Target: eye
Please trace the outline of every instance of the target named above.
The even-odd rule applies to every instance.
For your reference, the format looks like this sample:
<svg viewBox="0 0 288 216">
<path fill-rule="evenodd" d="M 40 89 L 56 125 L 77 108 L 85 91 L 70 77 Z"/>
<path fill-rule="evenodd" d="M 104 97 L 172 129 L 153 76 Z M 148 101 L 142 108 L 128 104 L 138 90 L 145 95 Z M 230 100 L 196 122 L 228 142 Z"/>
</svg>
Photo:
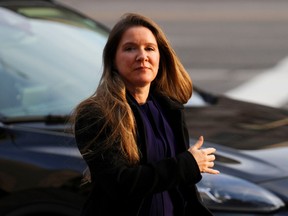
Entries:
<svg viewBox="0 0 288 216">
<path fill-rule="evenodd" d="M 126 46 L 125 48 L 124 46 L 124 51 L 132 51 L 136 49 L 135 46 Z"/>
<path fill-rule="evenodd" d="M 130 51 L 134 49 L 133 47 L 125 47 L 124 50 L 126 51 Z"/>
<path fill-rule="evenodd" d="M 151 43 L 149 43 L 149 45 L 148 43 L 145 49 L 145 50 L 150 52 L 151 50 L 153 52 L 158 51 L 158 47 L 157 44 Z"/>
<path fill-rule="evenodd" d="M 152 46 L 150 46 L 145 49 L 148 51 L 155 51 L 155 48 Z"/>
</svg>

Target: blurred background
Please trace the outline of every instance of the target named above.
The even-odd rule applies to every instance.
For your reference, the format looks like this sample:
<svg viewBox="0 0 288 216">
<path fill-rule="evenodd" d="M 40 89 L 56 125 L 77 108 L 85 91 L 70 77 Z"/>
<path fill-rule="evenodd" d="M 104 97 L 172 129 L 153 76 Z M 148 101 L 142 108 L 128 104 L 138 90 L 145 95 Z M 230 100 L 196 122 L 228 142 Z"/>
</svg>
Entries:
<svg viewBox="0 0 288 216">
<path fill-rule="evenodd" d="M 62 3 L 88 15 L 111 28 L 124 12 L 137 12 L 150 17 L 161 26 L 179 57 L 191 76 L 195 85 L 200 88 L 216 94 L 224 94 L 234 98 L 250 101 L 276 107 L 282 107 L 288 110 L 288 0 L 176 0 L 58 0 Z"/>
</svg>

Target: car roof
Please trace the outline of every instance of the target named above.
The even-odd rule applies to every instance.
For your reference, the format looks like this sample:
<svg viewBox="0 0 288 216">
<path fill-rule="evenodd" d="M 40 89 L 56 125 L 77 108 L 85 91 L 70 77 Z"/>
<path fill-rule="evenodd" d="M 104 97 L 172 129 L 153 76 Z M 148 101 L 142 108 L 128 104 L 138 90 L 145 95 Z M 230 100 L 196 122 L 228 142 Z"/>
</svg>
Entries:
<svg viewBox="0 0 288 216">
<path fill-rule="evenodd" d="M 31 6 L 32 5 L 36 6 L 43 5 L 56 5 L 60 6 L 61 4 L 56 1 L 52 0 L 0 0 L 0 6 L 23 6 L 27 5 Z"/>
<path fill-rule="evenodd" d="M 19 6 L 17 5 L 22 5 L 22 6 L 27 4 L 28 5 L 36 5 L 43 4 L 48 5 L 46 4 L 51 5 L 59 5 L 57 6 L 63 5 L 59 2 L 54 0 L 0 0 L 0 5 L 7 5 L 11 6 L 15 5 Z M 65 6 L 68 8 L 70 7 Z"/>
</svg>

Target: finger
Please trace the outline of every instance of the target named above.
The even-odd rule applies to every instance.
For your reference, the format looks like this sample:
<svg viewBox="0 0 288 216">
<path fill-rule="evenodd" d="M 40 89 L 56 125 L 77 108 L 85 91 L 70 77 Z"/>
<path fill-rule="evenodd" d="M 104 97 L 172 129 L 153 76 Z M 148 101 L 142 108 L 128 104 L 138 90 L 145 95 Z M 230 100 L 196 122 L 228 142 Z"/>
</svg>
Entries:
<svg viewBox="0 0 288 216">
<path fill-rule="evenodd" d="M 209 162 L 209 167 L 212 168 L 214 167 L 214 162 Z"/>
<path fill-rule="evenodd" d="M 221 173 L 217 170 L 213 169 L 208 168 L 210 169 L 208 169 L 203 172 L 210 174 L 217 174 Z"/>
<path fill-rule="evenodd" d="M 194 145 L 195 148 L 200 149 L 202 147 L 204 140 L 203 136 L 200 136 L 197 141 Z"/>
<path fill-rule="evenodd" d="M 211 147 L 212 148 L 206 148 L 205 151 L 208 155 L 211 154 L 215 153 L 216 151 L 216 149 Z"/>
<path fill-rule="evenodd" d="M 212 162 L 213 160 L 214 162 L 216 158 L 215 155 L 208 155 L 208 160 Z"/>
</svg>

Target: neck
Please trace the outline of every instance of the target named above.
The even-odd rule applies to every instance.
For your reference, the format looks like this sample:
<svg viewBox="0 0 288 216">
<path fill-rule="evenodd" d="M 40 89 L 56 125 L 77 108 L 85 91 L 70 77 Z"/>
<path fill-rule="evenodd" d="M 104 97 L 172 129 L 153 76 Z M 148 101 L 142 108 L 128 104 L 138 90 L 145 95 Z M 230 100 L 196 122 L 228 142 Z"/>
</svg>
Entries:
<svg viewBox="0 0 288 216">
<path fill-rule="evenodd" d="M 129 92 L 135 99 L 140 105 L 145 104 L 149 95 L 149 91 L 150 87 L 145 87 L 143 88 L 137 88 L 132 90 L 128 89 Z"/>
</svg>

